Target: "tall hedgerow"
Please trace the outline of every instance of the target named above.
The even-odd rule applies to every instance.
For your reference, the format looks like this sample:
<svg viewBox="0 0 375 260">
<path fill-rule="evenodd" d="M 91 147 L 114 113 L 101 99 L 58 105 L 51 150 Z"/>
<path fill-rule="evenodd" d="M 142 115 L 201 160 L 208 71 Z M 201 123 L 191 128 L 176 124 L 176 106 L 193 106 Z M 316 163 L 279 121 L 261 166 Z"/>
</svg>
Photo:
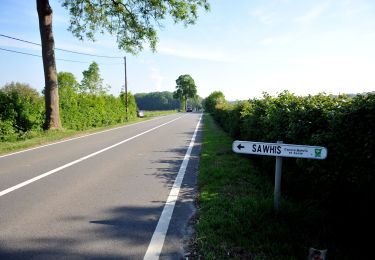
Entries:
<svg viewBox="0 0 375 260">
<path fill-rule="evenodd" d="M 375 205 L 375 129 L 375 95 L 370 93 L 356 96 L 352 98 L 345 96 L 334 96 L 322 94 L 300 97 L 286 91 L 275 97 L 266 94 L 260 99 L 251 99 L 240 104 L 230 104 L 217 105 L 212 113 L 215 119 L 236 139 L 253 141 L 270 142 L 282 141 L 285 143 L 324 146 L 328 148 L 328 157 L 325 161 L 304 159 L 285 158 L 283 162 L 283 192 L 286 197 L 295 201 L 307 201 L 319 205 L 329 224 L 333 228 L 332 237 L 327 239 L 331 241 L 336 240 L 349 248 L 365 248 L 366 241 L 361 234 L 366 233 L 373 225 L 374 214 L 370 205 Z M 249 156 L 265 174 L 269 173 L 271 181 L 274 171 L 274 158 L 263 156 Z"/>
</svg>

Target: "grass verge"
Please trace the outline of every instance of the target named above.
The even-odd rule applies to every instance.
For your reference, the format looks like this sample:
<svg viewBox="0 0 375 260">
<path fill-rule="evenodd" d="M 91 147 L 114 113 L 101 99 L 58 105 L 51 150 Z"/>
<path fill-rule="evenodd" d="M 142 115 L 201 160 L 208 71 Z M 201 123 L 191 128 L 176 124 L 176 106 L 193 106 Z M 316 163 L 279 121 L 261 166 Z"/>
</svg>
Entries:
<svg viewBox="0 0 375 260">
<path fill-rule="evenodd" d="M 94 128 L 89 129 L 81 131 L 64 129 L 60 131 L 31 131 L 26 133 L 21 137 L 17 140 L 0 142 L 0 155 L 13 152 L 54 142 L 74 137 L 88 134 L 101 131 L 112 128 L 143 121 L 148 120 L 155 117 L 173 114 L 177 112 L 174 110 L 169 111 L 144 111 L 144 118 L 136 118 L 124 123 L 113 125 Z"/>
<path fill-rule="evenodd" d="M 231 145 L 233 140 L 217 126 L 209 115 L 204 115 L 204 129 L 198 181 L 199 188 L 198 207 L 198 213 L 196 221 L 196 229 L 197 233 L 193 243 L 196 253 L 195 257 L 203 259 L 306 259 L 309 247 L 324 249 L 324 237 L 326 233 L 323 224 L 322 216 L 311 203 L 298 204 L 282 199 L 280 214 L 276 216 L 273 211 L 273 180 L 263 174 L 252 165 L 249 159 L 232 152 Z"/>
</svg>

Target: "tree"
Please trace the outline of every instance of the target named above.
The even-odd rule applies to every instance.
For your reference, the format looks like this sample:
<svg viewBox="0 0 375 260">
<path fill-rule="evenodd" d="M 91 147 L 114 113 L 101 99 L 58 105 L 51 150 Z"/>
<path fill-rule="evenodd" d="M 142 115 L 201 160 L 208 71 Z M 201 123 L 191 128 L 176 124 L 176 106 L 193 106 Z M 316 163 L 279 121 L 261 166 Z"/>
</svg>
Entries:
<svg viewBox="0 0 375 260">
<path fill-rule="evenodd" d="M 137 114 L 137 105 L 136 100 L 134 96 L 131 92 L 127 92 L 128 108 L 128 117 L 131 118 L 129 119 L 136 118 Z M 120 95 L 120 100 L 122 100 L 122 104 L 126 105 L 125 104 L 125 92 L 121 92 Z"/>
<path fill-rule="evenodd" d="M 187 26 L 195 23 L 198 17 L 198 9 L 201 8 L 208 11 L 210 7 L 207 0 L 163 0 L 141 1 L 105 0 L 62 0 L 62 6 L 69 10 L 70 16 L 70 25 L 69 30 L 77 37 L 82 40 L 86 38 L 90 40 L 95 40 L 95 33 L 98 32 L 102 33 L 106 32 L 117 37 L 118 48 L 131 53 L 137 53 L 143 49 L 144 43 L 148 42 L 152 50 L 156 50 L 157 37 L 156 26 L 161 26 L 161 21 L 165 20 L 168 16 L 172 17 L 175 23 L 182 22 Z M 52 9 L 48 0 L 36 0 L 37 6 L 42 47 L 42 51 L 45 81 L 45 99 L 46 109 L 45 128 L 50 129 L 54 128 L 59 129 L 61 125 L 59 113 L 59 103 L 57 77 L 54 50 L 54 39 L 52 31 Z"/>
<path fill-rule="evenodd" d="M 45 94 L 45 118 L 44 129 L 61 129 L 61 125 L 59 109 L 59 101 L 58 88 L 56 66 L 55 62 L 54 47 L 54 39 L 52 29 L 52 9 L 49 4 L 49 0 L 37 0 L 37 9 L 39 21 L 39 28 L 41 37 L 42 51 L 43 66 L 44 70 L 45 84 L 44 94 Z"/>
<path fill-rule="evenodd" d="M 188 98 L 195 98 L 195 97 L 197 93 L 197 88 L 193 79 L 190 75 L 186 74 L 178 77 L 176 81 L 177 87 L 176 85 L 176 90 L 173 94 L 174 98 L 179 99 L 184 110 L 186 110 L 187 106 L 187 102 Z"/>
<path fill-rule="evenodd" d="M 164 91 L 162 92 L 138 93 L 134 95 L 136 101 L 139 109 L 142 110 L 172 110 L 179 109 L 180 107 L 180 102 L 177 100 L 173 98 L 173 93 L 168 91 Z"/>
<path fill-rule="evenodd" d="M 79 90 L 80 86 L 75 77 L 72 73 L 68 72 L 59 72 L 57 75 L 58 80 L 59 90 L 64 89 L 71 89 L 75 92 L 77 92 Z M 59 93 L 60 95 L 60 92 Z"/>
<path fill-rule="evenodd" d="M 100 78 L 100 73 L 98 64 L 96 62 L 92 62 L 89 67 L 88 70 L 86 70 L 82 72 L 83 76 L 83 78 L 81 82 L 80 90 L 83 92 L 88 92 L 92 94 L 103 94 L 106 90 L 103 85 L 103 80 L 104 79 Z"/>
<path fill-rule="evenodd" d="M 202 97 L 201 97 L 197 95 L 196 97 L 191 100 L 190 101 L 191 104 L 193 108 L 197 110 L 201 110 L 202 108 L 202 104 L 203 100 Z"/>
<path fill-rule="evenodd" d="M 204 101 L 204 107 L 207 112 L 212 113 L 213 113 L 217 104 L 225 103 L 226 102 L 224 94 L 220 91 L 213 91 Z"/>
<path fill-rule="evenodd" d="M 26 132 L 32 129 L 36 130 L 41 128 L 43 120 L 43 100 L 38 92 L 27 84 L 16 82 L 11 82 L 0 88 L 0 134 L 5 136 L 12 133 L 19 133 Z M 0 139 L 4 139 L 1 136 Z"/>
</svg>

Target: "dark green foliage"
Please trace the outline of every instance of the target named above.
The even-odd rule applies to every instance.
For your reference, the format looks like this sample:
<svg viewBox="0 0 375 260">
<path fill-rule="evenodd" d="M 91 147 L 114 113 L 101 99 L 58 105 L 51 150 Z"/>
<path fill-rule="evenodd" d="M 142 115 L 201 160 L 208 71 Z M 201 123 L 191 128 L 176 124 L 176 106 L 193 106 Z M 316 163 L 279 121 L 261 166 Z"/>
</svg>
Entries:
<svg viewBox="0 0 375 260">
<path fill-rule="evenodd" d="M 190 75 L 186 74 L 185 75 L 181 75 L 177 78 L 176 83 L 176 91 L 173 92 L 173 97 L 176 99 L 180 100 L 181 104 L 181 109 L 186 111 L 187 107 L 187 102 L 189 98 L 193 99 L 196 98 L 197 94 L 197 87 L 195 84 L 194 80 Z"/>
<path fill-rule="evenodd" d="M 161 110 L 172 110 L 179 109 L 180 105 L 179 101 L 173 98 L 173 96 L 172 92 L 165 91 L 163 92 L 139 93 L 138 93 L 134 95 L 138 108 L 142 110 L 148 110 L 152 111 Z"/>
<path fill-rule="evenodd" d="M 152 50 L 155 50 L 157 41 L 157 33 L 155 27 L 160 26 L 163 20 L 170 16 L 175 23 L 182 22 L 186 25 L 194 24 L 198 17 L 198 10 L 200 7 L 209 11 L 209 3 L 205 0 L 173 0 L 163 1 L 159 0 L 145 1 L 99 0 L 63 0 L 62 4 L 69 12 L 71 17 L 69 30 L 79 39 L 87 38 L 91 40 L 95 40 L 95 34 L 98 32 L 102 33 L 107 32 L 116 36 L 119 49 L 123 49 L 127 52 L 136 53 L 143 49 L 145 41 L 149 43 Z"/>
<path fill-rule="evenodd" d="M 44 118 L 44 112 L 43 99 L 36 90 L 32 89 L 29 85 L 16 82 L 11 83 L 6 85 L 0 89 L 0 138 L 2 141 L 7 140 L 13 140 L 23 136 L 27 131 L 36 130 L 41 130 Z"/>
<path fill-rule="evenodd" d="M 280 140 L 285 143 L 324 146 L 328 148 L 328 157 L 325 161 L 316 160 L 285 158 L 283 165 L 283 193 L 292 200 L 301 201 L 315 201 L 327 216 L 326 220 L 332 227 L 332 236 L 328 240 L 347 249 L 349 254 L 356 253 L 349 250 L 366 250 L 366 241 L 363 237 L 363 233 L 374 227 L 373 221 L 375 217 L 370 205 L 375 205 L 375 181 L 374 177 L 375 161 L 375 94 L 358 95 L 352 98 L 344 96 L 334 97 L 321 94 L 316 96 L 298 97 L 286 91 L 275 98 L 265 94 L 263 99 L 253 99 L 243 103 L 233 105 L 227 104 L 217 105 L 213 113 L 215 119 L 234 137 L 241 140 L 273 142 Z M 272 177 L 274 170 L 274 158 L 263 156 L 250 156 L 260 168 Z"/>
</svg>

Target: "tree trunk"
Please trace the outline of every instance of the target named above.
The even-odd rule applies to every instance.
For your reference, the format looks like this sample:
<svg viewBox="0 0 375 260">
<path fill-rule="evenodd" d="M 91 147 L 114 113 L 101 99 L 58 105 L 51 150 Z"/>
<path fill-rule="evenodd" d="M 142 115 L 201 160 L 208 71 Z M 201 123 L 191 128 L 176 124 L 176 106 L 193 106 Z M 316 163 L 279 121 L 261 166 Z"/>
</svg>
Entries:
<svg viewBox="0 0 375 260">
<path fill-rule="evenodd" d="M 39 26 L 41 38 L 42 49 L 43 65 L 44 69 L 45 85 L 44 93 L 45 97 L 45 109 L 46 107 L 44 128 L 48 130 L 49 129 L 62 129 L 59 112 L 59 100 L 58 91 L 57 76 L 55 60 L 54 47 L 54 39 L 52 29 L 52 10 L 49 3 L 49 0 L 36 0 L 37 4 L 37 8 L 39 20 Z"/>
<path fill-rule="evenodd" d="M 187 110 L 187 97 L 185 97 L 183 98 L 184 108 L 185 113 Z"/>
</svg>

